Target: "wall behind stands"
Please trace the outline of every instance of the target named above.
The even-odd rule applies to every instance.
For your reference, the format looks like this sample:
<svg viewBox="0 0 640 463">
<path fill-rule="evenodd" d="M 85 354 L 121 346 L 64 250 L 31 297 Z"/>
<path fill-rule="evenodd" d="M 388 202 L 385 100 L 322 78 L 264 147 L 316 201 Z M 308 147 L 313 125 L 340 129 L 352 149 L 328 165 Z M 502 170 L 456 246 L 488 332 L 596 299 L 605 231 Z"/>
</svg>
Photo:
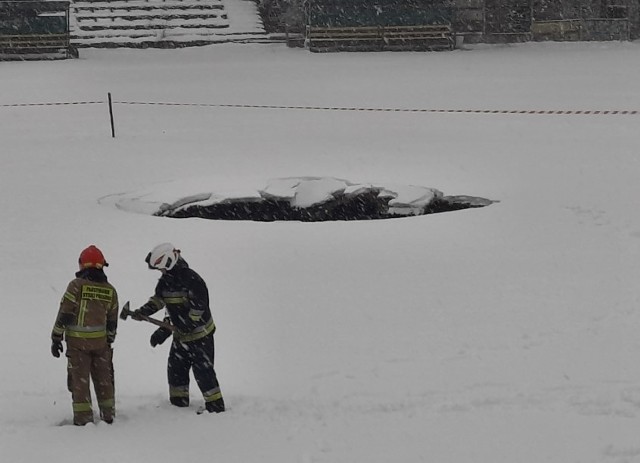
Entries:
<svg viewBox="0 0 640 463">
<path fill-rule="evenodd" d="M 305 4 L 307 24 L 313 26 L 329 27 L 372 26 L 406 26 L 444 24 L 451 24 L 454 18 L 454 4 L 448 0 L 310 0 Z"/>
<path fill-rule="evenodd" d="M 629 31 L 628 38 L 633 39 L 640 37 L 640 2 L 636 0 L 455 0 L 456 12 L 454 23 L 454 30 L 467 36 L 472 41 L 500 41 L 500 36 L 505 41 L 531 40 L 532 25 L 537 22 L 580 20 L 585 33 L 580 34 L 581 40 L 609 40 L 619 36 L 620 23 L 625 22 L 624 29 Z M 513 40 L 509 40 L 510 35 Z M 607 31 L 608 26 L 611 30 Z"/>
<path fill-rule="evenodd" d="M 257 0 L 264 15 L 270 15 L 269 23 L 284 30 L 285 23 L 289 22 L 289 29 L 303 30 L 305 25 L 320 25 L 325 22 L 335 26 L 346 25 L 384 25 L 393 21 L 400 25 L 419 21 L 425 24 L 447 21 L 451 22 L 456 33 L 464 36 L 469 42 L 532 40 L 531 29 L 533 22 L 579 20 L 588 21 L 583 28 L 595 23 L 600 28 L 612 27 L 611 38 L 616 36 L 617 21 L 626 21 L 630 39 L 640 38 L 640 0 L 634 0 Z M 592 39 L 589 34 L 582 35 L 585 40 L 606 40 L 606 30 L 601 35 L 595 34 Z"/>
</svg>

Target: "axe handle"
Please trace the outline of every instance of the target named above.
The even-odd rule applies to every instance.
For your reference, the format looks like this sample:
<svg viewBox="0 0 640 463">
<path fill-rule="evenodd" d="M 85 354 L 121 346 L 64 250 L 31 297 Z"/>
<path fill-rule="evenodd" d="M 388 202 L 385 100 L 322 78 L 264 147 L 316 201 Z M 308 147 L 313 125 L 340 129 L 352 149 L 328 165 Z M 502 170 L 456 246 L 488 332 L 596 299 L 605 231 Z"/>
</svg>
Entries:
<svg viewBox="0 0 640 463">
<path fill-rule="evenodd" d="M 173 332 L 174 330 L 175 332 L 175 327 L 169 323 L 144 315 L 141 315 L 142 319 L 157 326 L 162 327 L 168 329 Z"/>
<path fill-rule="evenodd" d="M 169 330 L 173 332 L 176 328 L 172 324 L 141 314 L 140 316 L 143 320 L 155 325 Z M 133 315 L 133 311 L 129 310 L 127 306 L 126 308 L 123 308 L 123 312 L 128 316 Z"/>
</svg>

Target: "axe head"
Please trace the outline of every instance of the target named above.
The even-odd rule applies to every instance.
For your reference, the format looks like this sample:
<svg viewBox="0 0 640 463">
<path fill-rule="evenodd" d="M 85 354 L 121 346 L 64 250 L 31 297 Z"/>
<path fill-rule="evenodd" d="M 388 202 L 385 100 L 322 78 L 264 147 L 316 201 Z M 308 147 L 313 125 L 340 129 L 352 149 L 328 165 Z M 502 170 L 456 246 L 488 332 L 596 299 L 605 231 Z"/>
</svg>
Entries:
<svg viewBox="0 0 640 463">
<path fill-rule="evenodd" d="M 120 317 L 122 320 L 126 320 L 130 314 L 130 304 L 128 300 L 123 306 L 121 311 L 120 313 Z"/>
</svg>

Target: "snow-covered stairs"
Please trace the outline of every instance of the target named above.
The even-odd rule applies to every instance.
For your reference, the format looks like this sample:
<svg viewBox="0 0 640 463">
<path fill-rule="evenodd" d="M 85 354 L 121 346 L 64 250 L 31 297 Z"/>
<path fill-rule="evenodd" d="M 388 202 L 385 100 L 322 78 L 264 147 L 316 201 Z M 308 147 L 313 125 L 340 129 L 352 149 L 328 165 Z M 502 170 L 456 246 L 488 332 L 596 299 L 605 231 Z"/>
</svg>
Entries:
<svg viewBox="0 0 640 463">
<path fill-rule="evenodd" d="M 218 42 L 263 40 L 267 38 L 254 2 L 243 0 L 83 0 L 72 2 L 70 23 L 72 43 L 80 47 L 159 47 L 168 48 L 201 45 Z"/>
</svg>

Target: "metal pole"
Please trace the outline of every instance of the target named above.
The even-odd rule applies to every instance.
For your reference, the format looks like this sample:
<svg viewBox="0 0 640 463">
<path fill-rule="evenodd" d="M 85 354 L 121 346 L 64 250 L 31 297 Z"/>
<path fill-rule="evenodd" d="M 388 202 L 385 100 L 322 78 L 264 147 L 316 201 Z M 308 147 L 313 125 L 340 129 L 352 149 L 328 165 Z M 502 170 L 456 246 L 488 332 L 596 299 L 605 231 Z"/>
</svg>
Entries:
<svg viewBox="0 0 640 463">
<path fill-rule="evenodd" d="M 111 130 L 112 138 L 115 138 L 115 134 L 114 121 L 113 111 L 111 94 L 109 91 L 108 96 L 108 102 L 110 117 Z"/>
</svg>

